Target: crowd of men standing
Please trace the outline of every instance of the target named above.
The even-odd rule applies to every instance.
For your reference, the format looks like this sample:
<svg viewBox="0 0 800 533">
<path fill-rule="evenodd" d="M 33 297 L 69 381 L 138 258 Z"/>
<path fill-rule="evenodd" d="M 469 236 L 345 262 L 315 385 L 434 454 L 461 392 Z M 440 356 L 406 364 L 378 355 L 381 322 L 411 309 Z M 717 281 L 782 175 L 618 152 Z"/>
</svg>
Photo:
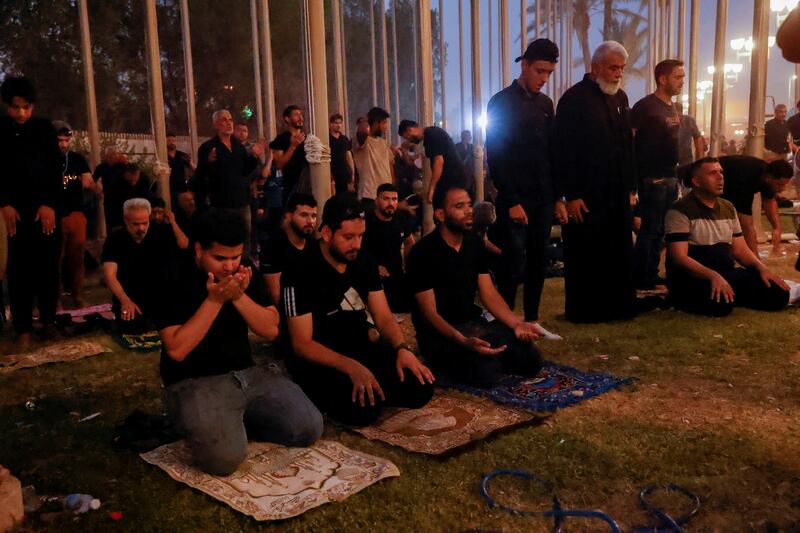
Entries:
<svg viewBox="0 0 800 533">
<path fill-rule="evenodd" d="M 37 94 L 28 79 L 8 77 L 1 87 L 8 114 L 0 120 L 0 204 L 9 244 L 8 279 L 14 327 L 22 350 L 29 346 L 36 303 L 45 338 L 52 334 L 60 285 L 80 307 L 86 237 L 97 233 L 98 197 L 104 200 L 103 274 L 121 333 L 156 327 L 162 338 L 161 374 L 167 393 L 167 410 L 188 438 L 196 464 L 210 473 L 229 474 L 242 461 L 248 436 L 301 447 L 321 435 L 321 411 L 346 424 L 366 426 L 378 418 L 383 405 L 422 407 L 431 397 L 435 374 L 476 386 L 490 387 L 506 373 L 536 376 L 543 362 L 534 341 L 547 332 L 538 322 L 552 225 L 563 226 L 566 319 L 576 323 L 629 319 L 638 313 L 636 290 L 668 286 L 676 307 L 717 317 L 731 312 L 734 304 L 775 311 L 788 305 L 789 288 L 759 260 L 752 211 L 753 195 L 761 193 L 776 245 L 781 235 L 776 199 L 793 174 L 786 156 L 797 149 L 783 111 L 766 125 L 770 161 L 739 155 L 709 158 L 695 124 L 672 103 L 684 84 L 683 62 L 669 59 L 655 66 L 656 91 L 631 106 L 621 84 L 629 54 L 621 44 L 607 40 L 593 52 L 590 73 L 563 94 L 556 107 L 542 90 L 557 66 L 560 51 L 552 41 L 537 38 L 518 59 L 520 76 L 489 100 L 486 149 L 488 176 L 496 193 L 478 199 L 469 131 L 457 146 L 443 129 L 404 119 L 398 123 L 399 147 L 389 143 L 390 114 L 377 106 L 358 119 L 352 141 L 344 134 L 341 114 L 330 116 L 331 197 L 320 210 L 312 193 L 303 110 L 291 104 L 281 113 L 285 129 L 271 141 L 250 142 L 247 123 L 236 123 L 229 110 L 217 110 L 211 118 L 215 134 L 200 146 L 195 160 L 177 149 L 177 136 L 167 133 L 172 211 L 167 211 L 155 184 L 113 147 L 106 149 L 103 162 L 92 173 L 83 157 L 71 149 L 70 125 L 31 117 Z M 247 331 L 281 343 L 292 381 L 253 365 Z M 410 311 L 424 364 L 407 343 L 394 314 Z M 497 221 L 475 225 L 473 202 L 492 199 Z M 420 237 L 422 211 L 431 210 L 436 228 Z M 430 165 L 427 191 L 420 180 L 423 158 Z M 523 317 L 513 312 L 521 283 Z M 666 280 L 658 275 L 666 242 Z"/>
</svg>

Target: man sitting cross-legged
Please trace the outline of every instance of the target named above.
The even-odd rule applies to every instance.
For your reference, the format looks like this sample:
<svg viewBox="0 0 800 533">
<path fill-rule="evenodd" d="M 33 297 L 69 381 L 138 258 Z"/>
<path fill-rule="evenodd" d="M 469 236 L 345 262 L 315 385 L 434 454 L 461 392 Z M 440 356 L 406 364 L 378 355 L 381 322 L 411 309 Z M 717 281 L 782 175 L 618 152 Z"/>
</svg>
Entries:
<svg viewBox="0 0 800 533">
<path fill-rule="evenodd" d="M 762 310 L 779 310 L 788 306 L 789 290 L 784 281 L 772 274 L 747 245 L 736 210 L 730 202 L 720 197 L 724 189 L 724 179 L 722 167 L 718 159 L 707 157 L 694 162 L 690 169 L 692 192 L 672 205 L 666 216 L 666 233 L 668 245 L 667 271 L 670 294 L 676 307 L 695 313 L 716 316 L 727 316 L 736 305 Z M 737 262 L 745 268 L 736 267 Z"/>
<path fill-rule="evenodd" d="M 178 429 L 186 436 L 196 467 L 215 475 L 227 475 L 234 472 L 245 456 L 248 436 L 256 440 L 273 442 L 288 446 L 306 447 L 320 437 L 322 430 L 322 416 L 298 386 L 285 377 L 264 366 L 254 366 L 247 329 L 268 340 L 274 340 L 278 334 L 279 315 L 275 307 L 267 305 L 268 299 L 263 281 L 258 275 L 254 276 L 251 263 L 242 257 L 247 232 L 244 220 L 236 212 L 212 209 L 199 215 L 193 228 L 193 254 L 184 254 L 165 277 L 153 315 L 163 344 L 160 365 L 161 376 L 165 386 L 167 411 Z"/>
<path fill-rule="evenodd" d="M 155 273 L 171 261 L 180 248 L 186 249 L 189 241 L 171 217 L 170 224 L 151 224 L 150 217 L 152 209 L 149 201 L 143 198 L 133 198 L 126 201 L 122 206 L 124 226 L 113 231 L 105 241 L 102 256 L 104 282 L 112 293 L 112 309 L 117 319 L 117 328 L 120 333 L 140 333 L 147 329 L 144 317 L 150 310 L 151 297 L 154 293 Z"/>
<path fill-rule="evenodd" d="M 476 235 L 469 231 L 472 226 L 472 204 L 468 193 L 463 187 L 438 187 L 434 195 L 433 209 L 439 227 L 419 241 L 411 251 L 408 264 L 409 284 L 416 297 L 417 308 L 412 315 L 421 352 L 437 372 L 464 383 L 481 387 L 492 387 L 504 373 L 536 376 L 543 365 L 539 353 L 533 342 L 538 336 L 534 322 L 526 322 L 511 310 L 495 288 L 489 272 L 484 244 Z M 482 311 L 474 302 L 476 290 L 487 310 L 497 319 L 491 322 L 482 317 Z"/>
<path fill-rule="evenodd" d="M 365 228 L 364 208 L 354 195 L 345 193 L 329 198 L 323 209 L 320 243 L 304 261 L 303 267 L 282 273 L 282 303 L 286 316 L 291 353 L 287 359 L 287 366 L 292 376 L 320 409 L 339 422 L 356 426 L 369 425 L 379 417 L 383 404 L 415 408 L 422 407 L 432 398 L 433 374 L 416 357 L 404 340 L 403 335 L 390 310 L 382 288 L 377 265 L 368 255 L 359 253 Z M 370 340 L 370 315 L 382 339 L 382 343 Z"/>
<path fill-rule="evenodd" d="M 259 260 L 259 267 L 266 283 L 273 303 L 277 306 L 280 296 L 281 273 L 294 269 L 312 249 L 318 247 L 314 235 L 317 223 L 317 203 L 314 197 L 308 194 L 296 192 L 289 196 L 285 207 L 282 226 L 271 233 L 260 249 Z"/>
</svg>

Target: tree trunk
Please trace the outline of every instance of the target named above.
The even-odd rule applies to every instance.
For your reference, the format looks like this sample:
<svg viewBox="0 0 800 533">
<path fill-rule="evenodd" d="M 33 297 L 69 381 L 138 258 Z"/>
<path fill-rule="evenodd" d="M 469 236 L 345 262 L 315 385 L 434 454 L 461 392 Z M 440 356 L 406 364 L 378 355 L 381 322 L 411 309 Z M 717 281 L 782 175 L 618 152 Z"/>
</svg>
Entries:
<svg viewBox="0 0 800 533">
<path fill-rule="evenodd" d="M 610 40 L 612 22 L 613 18 L 613 0 L 603 0 L 604 7 L 603 30 L 603 40 Z"/>
<path fill-rule="evenodd" d="M 586 73 L 590 72 L 591 68 L 591 52 L 589 48 L 589 43 L 588 32 L 590 23 L 589 14 L 589 0 L 575 0 L 574 5 L 574 19 L 575 31 L 580 43 Z"/>
</svg>

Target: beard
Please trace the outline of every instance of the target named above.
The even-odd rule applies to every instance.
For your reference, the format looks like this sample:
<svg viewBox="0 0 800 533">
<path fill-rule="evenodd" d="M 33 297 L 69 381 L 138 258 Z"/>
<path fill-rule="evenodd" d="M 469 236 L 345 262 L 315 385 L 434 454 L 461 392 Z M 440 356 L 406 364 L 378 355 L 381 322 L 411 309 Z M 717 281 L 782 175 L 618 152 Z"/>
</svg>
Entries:
<svg viewBox="0 0 800 533">
<path fill-rule="evenodd" d="M 356 260 L 358 254 L 358 250 L 354 250 L 349 252 L 343 252 L 334 246 L 329 246 L 329 253 L 333 258 L 341 263 L 350 263 Z"/>
<path fill-rule="evenodd" d="M 380 213 L 385 217 L 389 219 L 392 219 L 396 211 L 396 209 L 392 207 L 385 209 L 379 209 Z"/>
<path fill-rule="evenodd" d="M 446 217 L 444 221 L 444 225 L 452 232 L 457 234 L 461 234 L 465 233 L 471 229 L 473 224 L 472 218 L 466 218 L 461 221 L 456 221 Z"/>
<path fill-rule="evenodd" d="M 295 234 L 299 237 L 305 239 L 309 238 L 313 232 L 313 227 L 307 231 L 302 227 L 297 225 L 293 222 L 290 222 L 290 226 Z"/>
<path fill-rule="evenodd" d="M 621 86 L 621 81 L 615 82 L 607 82 L 598 77 L 597 81 L 598 85 L 603 93 L 607 95 L 613 96 L 620 90 Z"/>
</svg>

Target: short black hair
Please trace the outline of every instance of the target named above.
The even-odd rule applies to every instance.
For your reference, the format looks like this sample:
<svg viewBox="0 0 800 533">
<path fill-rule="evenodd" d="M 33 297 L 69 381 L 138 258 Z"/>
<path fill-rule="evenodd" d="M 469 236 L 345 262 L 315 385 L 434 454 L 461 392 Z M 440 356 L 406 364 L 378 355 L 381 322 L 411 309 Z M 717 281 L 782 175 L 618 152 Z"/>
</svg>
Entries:
<svg viewBox="0 0 800 533">
<path fill-rule="evenodd" d="M 367 120 L 370 126 L 374 124 L 382 121 L 386 119 L 390 118 L 390 114 L 384 109 L 379 107 L 373 107 L 368 111 L 367 116 Z"/>
<path fill-rule="evenodd" d="M 376 194 L 379 195 L 383 192 L 391 192 L 398 193 L 398 189 L 397 188 L 394 184 L 390 183 L 382 183 L 377 189 Z"/>
<path fill-rule="evenodd" d="M 282 115 L 285 119 L 286 118 L 290 117 L 294 110 L 303 110 L 298 106 L 293 104 L 288 106 L 283 110 Z"/>
<path fill-rule="evenodd" d="M 398 135 L 402 136 L 407 129 L 414 127 L 418 127 L 418 123 L 412 120 L 406 119 L 402 119 L 398 127 Z"/>
<path fill-rule="evenodd" d="M 177 137 L 177 135 L 173 132 L 169 132 L 169 130 L 166 134 L 166 137 Z"/>
<path fill-rule="evenodd" d="M 191 234 L 194 242 L 199 243 L 202 249 L 208 250 L 216 243 L 223 246 L 233 247 L 244 243 L 247 237 L 247 230 L 244 220 L 240 214 L 231 211 L 214 208 L 209 208 L 194 217 Z"/>
<path fill-rule="evenodd" d="M 335 113 L 331 115 L 329 119 L 329 123 L 331 123 L 337 120 L 342 120 L 343 122 L 343 115 L 340 113 Z"/>
<path fill-rule="evenodd" d="M 767 164 L 765 168 L 765 174 L 769 175 L 774 179 L 789 179 L 795 174 L 791 164 L 787 161 L 782 159 L 778 159 Z"/>
<path fill-rule="evenodd" d="M 364 205 L 359 201 L 355 194 L 347 192 L 342 192 L 328 199 L 324 205 L 321 226 L 327 226 L 334 232 L 341 228 L 342 223 L 349 220 L 364 219 L 365 215 Z"/>
<path fill-rule="evenodd" d="M 306 193 L 294 192 L 288 197 L 285 209 L 286 212 L 294 212 L 298 206 L 302 206 L 317 207 L 317 200 L 311 195 Z"/>
<path fill-rule="evenodd" d="M 660 62 L 655 66 L 654 71 L 654 77 L 657 85 L 659 76 L 669 76 L 675 68 L 684 66 L 684 61 L 677 59 L 665 59 Z"/>
<path fill-rule="evenodd" d="M 697 160 L 690 164 L 686 165 L 678 170 L 678 175 L 686 187 L 693 187 L 692 178 L 697 175 L 702 166 L 709 163 L 720 163 L 719 158 L 709 156 Z"/>
<path fill-rule="evenodd" d="M 449 192 L 453 190 L 466 190 L 463 185 L 453 183 L 442 186 L 437 186 L 434 192 L 432 204 L 434 210 L 439 209 L 443 209 L 445 205 L 445 201 Z"/>
<path fill-rule="evenodd" d="M 123 165 L 122 172 L 123 175 L 128 174 L 137 173 L 135 172 L 140 172 L 141 170 L 136 164 L 132 163 L 128 163 Z"/>
<path fill-rule="evenodd" d="M 10 105 L 14 97 L 19 97 L 29 103 L 35 103 L 36 99 L 36 92 L 33 83 L 27 78 L 23 76 L 17 77 L 7 77 L 0 88 L 0 92 L 3 102 Z"/>
<path fill-rule="evenodd" d="M 151 209 L 160 208 L 166 208 L 166 204 L 163 198 L 159 197 L 154 197 L 149 200 L 151 205 Z"/>
</svg>

